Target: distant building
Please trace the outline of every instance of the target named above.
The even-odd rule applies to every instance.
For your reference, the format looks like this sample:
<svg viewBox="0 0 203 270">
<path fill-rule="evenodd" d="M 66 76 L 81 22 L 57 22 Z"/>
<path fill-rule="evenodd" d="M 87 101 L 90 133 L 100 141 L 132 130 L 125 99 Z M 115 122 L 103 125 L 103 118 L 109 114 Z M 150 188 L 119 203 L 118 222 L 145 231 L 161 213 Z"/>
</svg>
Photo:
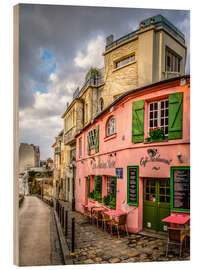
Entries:
<svg viewBox="0 0 203 270">
<path fill-rule="evenodd" d="M 46 160 L 40 160 L 40 167 L 46 167 Z"/>
<path fill-rule="evenodd" d="M 19 149 L 19 173 L 23 173 L 26 170 L 32 167 L 39 167 L 40 165 L 40 150 L 39 146 L 35 146 L 34 144 L 21 143 Z"/>
</svg>

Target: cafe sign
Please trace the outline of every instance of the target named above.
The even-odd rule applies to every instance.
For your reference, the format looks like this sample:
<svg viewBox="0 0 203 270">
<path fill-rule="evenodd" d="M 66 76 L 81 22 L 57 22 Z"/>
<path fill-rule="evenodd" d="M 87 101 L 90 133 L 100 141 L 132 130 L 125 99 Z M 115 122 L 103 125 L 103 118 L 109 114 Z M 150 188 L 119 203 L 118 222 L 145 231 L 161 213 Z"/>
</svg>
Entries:
<svg viewBox="0 0 203 270">
<path fill-rule="evenodd" d="M 97 169 L 97 168 L 101 169 L 102 167 L 102 169 L 109 168 L 115 168 L 115 161 L 111 159 L 113 158 L 109 157 L 108 158 L 106 162 L 105 162 L 100 159 L 100 158 L 99 156 L 97 163 L 95 160 L 92 165 L 92 169 Z"/>
<path fill-rule="evenodd" d="M 144 167 L 146 167 L 147 163 L 151 163 L 155 162 L 164 163 L 168 165 L 172 162 L 172 159 L 165 159 L 160 157 L 160 154 L 159 154 L 157 149 L 155 148 L 150 148 L 152 149 L 147 149 L 147 154 L 148 154 L 147 158 L 145 155 L 145 157 L 141 157 L 140 161 L 140 165 Z M 156 167 L 156 166 L 152 168 L 155 170 L 159 170 L 160 168 L 161 167 Z"/>
</svg>

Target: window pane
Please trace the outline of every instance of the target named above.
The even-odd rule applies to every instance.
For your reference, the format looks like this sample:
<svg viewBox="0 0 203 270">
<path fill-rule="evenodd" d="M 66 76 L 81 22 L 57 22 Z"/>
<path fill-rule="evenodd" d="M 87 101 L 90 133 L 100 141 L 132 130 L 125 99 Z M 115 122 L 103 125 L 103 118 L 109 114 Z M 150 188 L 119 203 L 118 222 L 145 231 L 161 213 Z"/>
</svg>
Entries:
<svg viewBox="0 0 203 270">
<path fill-rule="evenodd" d="M 165 125 L 168 125 L 168 118 L 165 118 Z"/>
<path fill-rule="evenodd" d="M 158 124 L 157 120 L 154 120 L 154 127 L 158 126 Z"/>
<path fill-rule="evenodd" d="M 150 119 L 154 118 L 153 117 L 153 112 L 150 112 Z"/>
<path fill-rule="evenodd" d="M 154 110 L 153 109 L 153 103 L 151 103 L 150 106 L 150 111 Z"/>
<path fill-rule="evenodd" d="M 153 127 L 153 120 L 151 120 L 150 123 L 150 127 Z"/>
<path fill-rule="evenodd" d="M 161 126 L 165 125 L 164 124 L 164 119 L 162 117 L 161 122 Z"/>
<path fill-rule="evenodd" d="M 168 116 L 168 109 L 166 109 L 165 112 L 165 116 Z"/>
<path fill-rule="evenodd" d="M 164 101 L 162 101 L 161 103 L 161 107 L 163 110 L 164 106 Z"/>
<path fill-rule="evenodd" d="M 154 111 L 154 118 L 157 118 L 158 116 L 158 111 Z"/>
<path fill-rule="evenodd" d="M 156 103 L 158 102 L 154 103 L 154 109 L 157 110 L 158 108 L 158 103 Z"/>
<path fill-rule="evenodd" d="M 161 117 L 164 117 L 164 110 L 161 110 Z"/>
</svg>

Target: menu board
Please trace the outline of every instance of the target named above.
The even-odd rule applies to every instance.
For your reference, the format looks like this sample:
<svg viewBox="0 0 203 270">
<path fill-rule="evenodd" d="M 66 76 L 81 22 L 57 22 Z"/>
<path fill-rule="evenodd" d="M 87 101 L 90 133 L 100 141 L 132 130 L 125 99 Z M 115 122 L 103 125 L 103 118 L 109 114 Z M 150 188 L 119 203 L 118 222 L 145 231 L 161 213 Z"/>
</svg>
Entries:
<svg viewBox="0 0 203 270">
<path fill-rule="evenodd" d="M 190 208 L 190 170 L 188 169 L 173 169 L 173 207 L 174 209 L 189 210 Z"/>
<path fill-rule="evenodd" d="M 138 203 L 138 168 L 137 166 L 135 167 L 128 167 L 128 204 L 137 205 Z"/>
<path fill-rule="evenodd" d="M 100 175 L 97 176 L 97 182 L 96 189 L 99 193 L 101 191 L 102 183 L 102 176 Z"/>
</svg>

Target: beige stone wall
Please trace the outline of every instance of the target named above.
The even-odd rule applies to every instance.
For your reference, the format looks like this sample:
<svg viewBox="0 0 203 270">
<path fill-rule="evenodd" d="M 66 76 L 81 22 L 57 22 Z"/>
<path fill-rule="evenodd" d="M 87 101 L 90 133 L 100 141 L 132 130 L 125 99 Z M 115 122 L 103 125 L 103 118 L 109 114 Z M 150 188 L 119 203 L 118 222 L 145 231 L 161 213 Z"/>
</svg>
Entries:
<svg viewBox="0 0 203 270">
<path fill-rule="evenodd" d="M 109 105 L 109 104 L 113 102 L 115 96 L 119 95 L 121 93 L 137 88 L 138 84 L 138 67 L 137 63 L 138 53 L 138 42 L 135 38 L 134 40 L 130 42 L 115 49 L 104 55 L 105 60 L 104 73 L 104 79 L 105 83 L 104 88 L 102 95 L 104 102 L 105 107 Z M 128 64 L 115 69 L 115 62 L 135 53 L 135 61 Z"/>
</svg>

